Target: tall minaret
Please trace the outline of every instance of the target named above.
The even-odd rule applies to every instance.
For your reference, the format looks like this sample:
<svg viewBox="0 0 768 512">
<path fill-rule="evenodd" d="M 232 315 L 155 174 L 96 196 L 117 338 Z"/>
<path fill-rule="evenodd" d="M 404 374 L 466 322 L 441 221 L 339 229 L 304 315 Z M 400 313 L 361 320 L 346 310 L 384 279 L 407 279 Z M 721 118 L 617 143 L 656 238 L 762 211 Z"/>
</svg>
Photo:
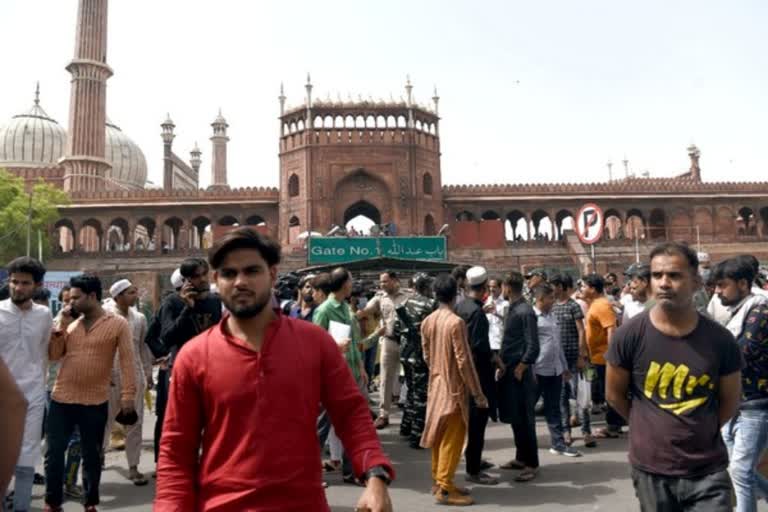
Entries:
<svg viewBox="0 0 768 512">
<path fill-rule="evenodd" d="M 109 188 L 109 184 L 105 179 L 107 171 L 112 167 L 105 159 L 106 85 L 106 81 L 113 74 L 112 69 L 106 64 L 107 42 L 107 16 L 108 0 L 79 0 L 74 58 L 66 68 L 72 74 L 71 87 L 69 127 L 65 155 L 60 162 L 64 169 L 64 191 L 94 191 Z"/>
<path fill-rule="evenodd" d="M 227 176 L 227 143 L 229 140 L 226 131 L 229 126 L 219 110 L 218 116 L 211 125 L 213 128 L 213 135 L 210 139 L 212 143 L 212 171 L 210 187 L 228 187 Z"/>
<path fill-rule="evenodd" d="M 173 162 L 172 143 L 175 137 L 174 130 L 175 126 L 168 113 L 165 120 L 161 125 L 162 132 L 161 135 L 164 145 L 164 152 L 163 156 L 164 160 L 163 183 L 163 188 L 168 191 L 172 190 L 174 188 L 173 177 Z"/>
</svg>

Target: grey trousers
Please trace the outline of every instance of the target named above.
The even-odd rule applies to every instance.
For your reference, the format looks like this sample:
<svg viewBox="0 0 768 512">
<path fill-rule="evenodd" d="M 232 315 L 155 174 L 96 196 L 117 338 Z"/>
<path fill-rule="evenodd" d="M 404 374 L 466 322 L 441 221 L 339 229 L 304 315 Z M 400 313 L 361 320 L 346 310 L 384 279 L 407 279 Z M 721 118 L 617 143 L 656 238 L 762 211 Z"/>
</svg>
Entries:
<svg viewBox="0 0 768 512">
<path fill-rule="evenodd" d="M 726 470 L 695 478 L 670 477 L 648 473 L 632 467 L 632 479 L 642 512 L 680 512 L 685 511 L 708 512 L 732 511 L 732 491 L 730 478 Z"/>
</svg>

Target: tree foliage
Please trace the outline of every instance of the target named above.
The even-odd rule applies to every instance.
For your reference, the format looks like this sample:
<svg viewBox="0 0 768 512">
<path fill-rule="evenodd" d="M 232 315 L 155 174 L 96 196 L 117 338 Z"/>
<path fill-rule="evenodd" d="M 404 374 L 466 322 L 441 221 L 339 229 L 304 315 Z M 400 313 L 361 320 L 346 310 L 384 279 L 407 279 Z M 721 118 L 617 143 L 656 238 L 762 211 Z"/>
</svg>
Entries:
<svg viewBox="0 0 768 512">
<path fill-rule="evenodd" d="M 16 257 L 26 254 L 28 217 L 30 210 L 30 192 L 26 190 L 24 180 L 0 168 L 0 264 L 4 264 Z M 49 234 L 49 227 L 59 219 L 58 206 L 68 204 L 69 199 L 66 193 L 41 179 L 31 188 L 31 256 L 37 257 L 38 251 L 38 229 L 42 235 L 42 245 L 44 258 L 50 255 L 52 249 Z"/>
</svg>

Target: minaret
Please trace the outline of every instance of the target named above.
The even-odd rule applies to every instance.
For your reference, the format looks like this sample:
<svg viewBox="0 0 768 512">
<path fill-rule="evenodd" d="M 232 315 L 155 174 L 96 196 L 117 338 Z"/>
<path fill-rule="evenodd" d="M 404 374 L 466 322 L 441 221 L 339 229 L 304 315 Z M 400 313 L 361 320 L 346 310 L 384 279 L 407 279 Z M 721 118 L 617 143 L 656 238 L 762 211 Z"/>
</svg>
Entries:
<svg viewBox="0 0 768 512">
<path fill-rule="evenodd" d="M 167 114 L 166 119 L 161 125 L 162 131 L 161 135 L 164 145 L 164 163 L 163 188 L 168 191 L 173 190 L 173 170 L 172 147 L 172 143 L 175 137 L 174 131 L 175 125 L 171 119 L 169 114 Z"/>
<path fill-rule="evenodd" d="M 105 159 L 106 87 L 106 81 L 113 74 L 112 69 L 106 64 L 107 44 L 107 14 L 108 0 L 79 0 L 74 58 L 66 68 L 72 76 L 71 85 L 69 128 L 65 155 L 59 162 L 64 168 L 64 190 L 69 192 L 102 190 L 109 187 L 109 183 L 105 182 L 106 174 L 111 166 Z"/>
<path fill-rule="evenodd" d="M 434 112 L 438 119 L 435 123 L 435 135 L 439 137 L 439 102 L 440 98 L 435 84 L 432 100 L 434 104 Z"/>
<path fill-rule="evenodd" d="M 701 176 L 699 164 L 700 152 L 699 148 L 695 144 L 691 144 L 687 149 L 691 162 L 690 172 L 690 176 L 694 181 L 701 182 Z"/>
<path fill-rule="evenodd" d="M 199 171 L 201 164 L 201 152 L 196 141 L 194 147 L 190 152 L 190 164 L 195 173 L 199 176 Z"/>
<path fill-rule="evenodd" d="M 307 75 L 307 82 L 305 86 L 306 92 L 306 115 L 305 128 L 308 134 L 312 126 L 312 118 L 311 114 L 312 102 L 312 94 L 313 86 L 311 82 L 311 78 L 309 72 Z M 309 141 L 309 137 L 307 140 Z"/>
<path fill-rule="evenodd" d="M 210 139 L 212 143 L 212 169 L 211 182 L 209 188 L 216 187 L 228 187 L 227 178 L 227 143 L 229 140 L 226 131 L 229 126 L 219 110 L 218 116 L 211 125 L 213 128 L 213 135 Z"/>
<path fill-rule="evenodd" d="M 413 87 L 409 76 L 408 74 L 405 88 L 407 96 L 408 118 L 408 128 L 412 129 L 415 125 L 414 124 L 412 107 L 413 97 L 412 93 Z"/>
</svg>

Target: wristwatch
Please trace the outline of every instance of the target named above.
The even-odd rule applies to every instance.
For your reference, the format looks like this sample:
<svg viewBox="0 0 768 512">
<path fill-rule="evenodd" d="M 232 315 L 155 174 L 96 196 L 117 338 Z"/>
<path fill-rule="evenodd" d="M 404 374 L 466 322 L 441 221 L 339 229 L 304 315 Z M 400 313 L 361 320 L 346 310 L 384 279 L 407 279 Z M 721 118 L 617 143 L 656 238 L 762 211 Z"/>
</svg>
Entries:
<svg viewBox="0 0 768 512">
<path fill-rule="evenodd" d="M 364 474 L 363 481 L 366 482 L 371 478 L 377 478 L 381 480 L 388 486 L 389 486 L 392 480 L 388 470 L 382 465 L 378 465 L 371 468 Z"/>
</svg>

